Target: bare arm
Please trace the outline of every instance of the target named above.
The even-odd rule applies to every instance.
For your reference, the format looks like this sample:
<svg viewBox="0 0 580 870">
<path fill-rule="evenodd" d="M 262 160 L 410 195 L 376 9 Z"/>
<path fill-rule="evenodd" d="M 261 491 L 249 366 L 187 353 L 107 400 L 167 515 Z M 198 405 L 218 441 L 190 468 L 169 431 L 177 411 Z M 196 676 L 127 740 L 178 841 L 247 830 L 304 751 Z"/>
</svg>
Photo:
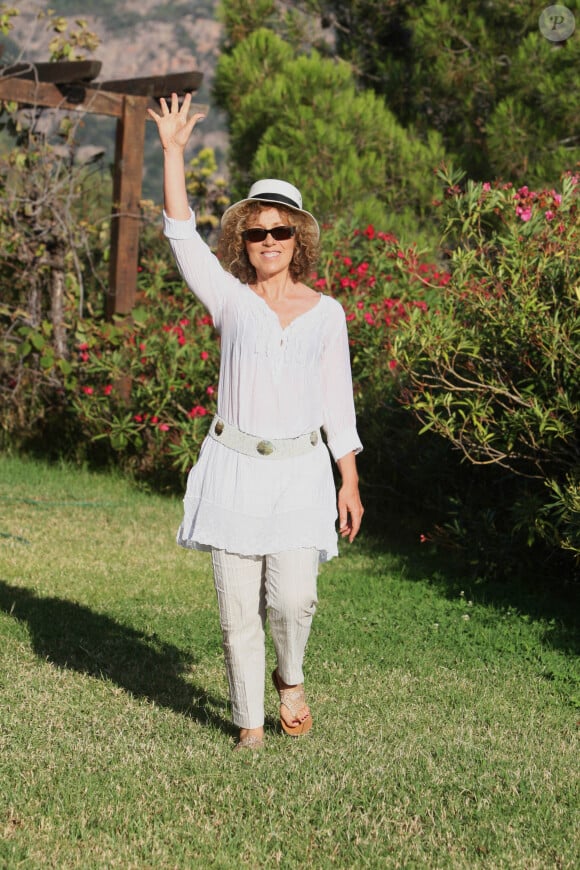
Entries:
<svg viewBox="0 0 580 870">
<path fill-rule="evenodd" d="M 360 528 L 364 510 L 360 498 L 355 453 L 351 451 L 336 461 L 342 478 L 342 484 L 338 496 L 339 532 L 342 537 L 348 537 L 350 544 L 354 540 Z"/>
<path fill-rule="evenodd" d="M 195 114 L 188 120 L 188 114 L 191 101 L 191 94 L 186 94 L 180 109 L 177 94 L 172 93 L 170 109 L 165 99 L 160 100 L 161 115 L 148 108 L 148 114 L 156 123 L 164 154 L 164 204 L 167 215 L 175 220 L 189 220 L 190 214 L 185 178 L 184 151 L 196 123 L 203 118 L 204 114 Z"/>
</svg>

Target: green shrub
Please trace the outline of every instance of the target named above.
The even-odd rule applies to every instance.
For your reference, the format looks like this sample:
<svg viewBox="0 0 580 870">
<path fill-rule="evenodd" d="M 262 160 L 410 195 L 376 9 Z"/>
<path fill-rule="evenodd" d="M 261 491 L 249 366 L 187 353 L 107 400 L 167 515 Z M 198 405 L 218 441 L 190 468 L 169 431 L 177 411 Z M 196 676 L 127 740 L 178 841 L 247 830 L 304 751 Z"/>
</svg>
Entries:
<svg viewBox="0 0 580 870">
<path fill-rule="evenodd" d="M 569 173 L 563 179 L 561 191 L 517 189 L 508 184 L 467 184 L 463 191 L 454 177 L 447 177 L 444 238 L 447 242 L 451 277 L 437 306 L 412 316 L 398 337 L 396 352 L 408 380 L 405 393 L 406 404 L 421 422 L 424 430 L 439 434 L 470 464 L 495 468 L 496 476 L 481 474 L 481 480 L 492 481 L 495 488 L 489 501 L 498 520 L 494 525 L 497 540 L 522 538 L 531 546 L 539 539 L 579 554 L 580 521 L 579 502 L 580 459 L 578 414 L 580 409 L 580 267 L 579 176 Z M 458 521 L 451 534 L 464 539 L 468 530 Z"/>
</svg>

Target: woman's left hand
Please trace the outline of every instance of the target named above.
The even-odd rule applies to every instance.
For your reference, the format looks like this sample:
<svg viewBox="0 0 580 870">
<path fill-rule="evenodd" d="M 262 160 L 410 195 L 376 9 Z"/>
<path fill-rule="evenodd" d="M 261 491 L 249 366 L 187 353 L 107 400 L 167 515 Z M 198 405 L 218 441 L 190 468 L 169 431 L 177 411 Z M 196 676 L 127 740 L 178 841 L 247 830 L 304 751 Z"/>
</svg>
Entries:
<svg viewBox="0 0 580 870">
<path fill-rule="evenodd" d="M 364 509 L 360 499 L 358 484 L 343 484 L 338 493 L 339 533 L 343 538 L 347 537 L 351 544 L 360 529 Z"/>
<path fill-rule="evenodd" d="M 343 537 L 348 537 L 351 544 L 359 531 L 364 511 L 360 498 L 355 453 L 351 451 L 336 461 L 342 478 L 342 485 L 338 494 L 339 534 Z"/>
<path fill-rule="evenodd" d="M 348 538 L 351 545 L 358 533 L 364 512 L 358 489 L 358 481 L 343 480 L 343 483 L 338 492 L 338 532 L 342 538 Z"/>
</svg>

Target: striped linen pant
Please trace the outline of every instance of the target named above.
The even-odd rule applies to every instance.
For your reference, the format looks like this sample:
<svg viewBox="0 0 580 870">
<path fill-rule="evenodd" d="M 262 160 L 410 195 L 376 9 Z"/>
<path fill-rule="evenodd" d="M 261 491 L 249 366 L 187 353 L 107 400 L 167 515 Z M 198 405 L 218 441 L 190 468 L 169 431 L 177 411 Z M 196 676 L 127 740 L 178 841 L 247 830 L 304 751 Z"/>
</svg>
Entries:
<svg viewBox="0 0 580 870">
<path fill-rule="evenodd" d="M 212 561 L 220 618 L 233 721 L 239 728 L 258 728 L 264 724 L 265 661 L 265 625 L 268 618 L 276 655 L 279 676 L 288 686 L 304 683 L 303 659 L 317 602 L 317 579 L 319 556 L 316 548 L 304 548 L 261 556 L 244 556 L 217 549 L 212 549 Z"/>
</svg>

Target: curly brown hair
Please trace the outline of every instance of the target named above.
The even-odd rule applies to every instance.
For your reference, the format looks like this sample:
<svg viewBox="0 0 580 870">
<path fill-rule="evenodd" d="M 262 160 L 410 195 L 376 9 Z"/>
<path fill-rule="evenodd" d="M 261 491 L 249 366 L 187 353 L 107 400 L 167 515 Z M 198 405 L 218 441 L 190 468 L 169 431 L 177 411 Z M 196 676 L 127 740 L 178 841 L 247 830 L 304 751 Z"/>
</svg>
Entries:
<svg viewBox="0 0 580 870">
<path fill-rule="evenodd" d="M 255 225 L 255 219 L 263 211 L 272 207 L 277 208 L 282 218 L 296 228 L 296 246 L 289 270 L 291 278 L 296 282 L 306 280 L 314 270 L 319 256 L 319 243 L 318 234 L 311 220 L 300 212 L 263 202 L 246 202 L 239 206 L 224 222 L 217 247 L 217 254 L 223 267 L 245 284 L 254 284 L 257 279 L 256 272 L 248 257 L 245 243 L 242 237 L 243 230 Z"/>
</svg>

